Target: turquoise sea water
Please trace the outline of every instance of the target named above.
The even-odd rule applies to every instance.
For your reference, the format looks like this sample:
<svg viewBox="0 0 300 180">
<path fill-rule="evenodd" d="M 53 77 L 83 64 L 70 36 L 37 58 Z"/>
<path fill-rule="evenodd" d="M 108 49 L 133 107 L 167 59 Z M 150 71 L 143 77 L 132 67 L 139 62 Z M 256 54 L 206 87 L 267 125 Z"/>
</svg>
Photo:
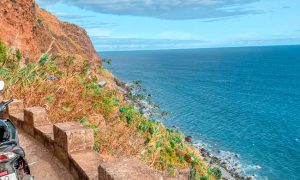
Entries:
<svg viewBox="0 0 300 180">
<path fill-rule="evenodd" d="M 142 80 L 143 85 L 152 96 L 153 100 L 160 104 L 161 108 L 169 112 L 169 117 L 163 122 L 168 126 L 177 126 L 187 135 L 192 135 L 194 142 L 202 141 L 212 149 L 231 152 L 241 155 L 235 160 L 242 164 L 241 169 L 248 174 L 258 174 L 258 179 L 291 180 L 300 180 L 300 46 L 275 46 L 270 47 L 221 48 L 209 49 L 175 50 L 147 51 L 115 52 L 106 52 L 100 53 L 102 57 L 108 57 L 112 59 L 112 66 L 108 68 L 119 78 L 124 81 Z"/>
</svg>

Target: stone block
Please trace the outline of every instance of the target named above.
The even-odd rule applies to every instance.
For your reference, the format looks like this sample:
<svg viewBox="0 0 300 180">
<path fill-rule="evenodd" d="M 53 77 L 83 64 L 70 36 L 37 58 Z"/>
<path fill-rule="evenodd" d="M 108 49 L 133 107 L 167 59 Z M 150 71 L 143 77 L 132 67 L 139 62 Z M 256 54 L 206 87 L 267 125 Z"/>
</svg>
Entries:
<svg viewBox="0 0 300 180">
<path fill-rule="evenodd" d="M 64 123 L 60 123 L 54 124 L 53 128 L 54 134 L 54 140 L 56 144 L 57 144 L 69 153 L 70 153 L 83 150 L 88 150 L 93 148 L 94 142 L 93 130 L 85 127 L 76 122 L 66 122 Z"/>
<path fill-rule="evenodd" d="M 24 114 L 23 112 L 21 113 L 17 113 L 11 114 L 10 113 L 9 118 L 14 124 L 16 126 L 19 128 L 22 128 L 24 121 Z"/>
<path fill-rule="evenodd" d="M 62 162 L 65 167 L 69 169 L 70 165 L 70 162 L 68 154 L 65 150 L 56 144 L 54 142 L 54 153 L 57 158 Z"/>
<path fill-rule="evenodd" d="M 32 136 L 34 136 L 34 127 L 29 125 L 25 123 L 23 123 L 22 127 L 25 132 Z"/>
<path fill-rule="evenodd" d="M 43 126 L 35 127 L 35 131 L 34 135 L 35 139 L 36 139 L 43 144 L 46 148 L 52 152 L 54 152 L 54 142 L 53 129 L 53 125 L 45 125 L 47 126 Z"/>
<path fill-rule="evenodd" d="M 50 152 L 54 153 L 54 141 L 49 139 L 46 139 L 44 143 L 44 145 Z"/>
<path fill-rule="evenodd" d="M 110 161 L 104 162 L 98 167 L 99 180 L 111 180 L 115 179 L 120 180 L 141 180 L 139 179 L 148 180 L 160 180 L 164 178 L 159 174 L 159 173 L 155 171 L 135 157 L 124 157 L 126 158 L 121 158 Z"/>
<path fill-rule="evenodd" d="M 35 127 L 42 126 L 50 125 L 51 123 L 50 118 L 49 120 L 48 115 L 45 108 L 39 107 L 32 107 L 24 109 L 24 122 L 27 124 Z"/>
<path fill-rule="evenodd" d="M 80 172 L 79 172 L 77 167 L 76 167 L 74 163 L 70 163 L 70 165 L 69 170 L 72 175 L 74 178 L 75 179 L 81 179 L 79 178 L 80 176 Z"/>
<path fill-rule="evenodd" d="M 48 139 L 54 141 L 53 129 L 53 125 L 51 124 L 52 125 L 40 126 L 35 128 L 36 130 L 37 131 L 41 133 L 46 138 L 44 139 Z"/>
<path fill-rule="evenodd" d="M 105 168 L 100 165 L 98 168 L 98 179 L 101 180 L 114 180 L 114 178 L 107 172 Z"/>
<path fill-rule="evenodd" d="M 89 150 L 85 151 L 80 151 L 73 153 L 70 154 L 71 161 L 74 166 L 74 170 L 70 170 L 78 173 L 79 179 L 86 180 L 98 180 L 98 167 L 102 161 L 98 153 L 92 150 Z"/>
<path fill-rule="evenodd" d="M 22 124 L 22 129 L 27 133 L 32 136 L 34 136 L 34 127 L 25 123 Z"/>
<path fill-rule="evenodd" d="M 23 113 L 24 107 L 24 102 L 21 100 L 14 99 L 14 101 L 7 106 L 7 113 L 10 114 L 14 114 Z"/>
</svg>

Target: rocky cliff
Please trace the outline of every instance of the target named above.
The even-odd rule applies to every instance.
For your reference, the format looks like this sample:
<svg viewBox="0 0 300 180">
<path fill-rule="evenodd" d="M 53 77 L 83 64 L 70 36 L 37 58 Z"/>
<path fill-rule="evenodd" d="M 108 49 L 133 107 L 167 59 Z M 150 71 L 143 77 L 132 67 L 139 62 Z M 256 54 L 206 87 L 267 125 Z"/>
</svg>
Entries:
<svg viewBox="0 0 300 180">
<path fill-rule="evenodd" d="M 92 62 L 97 63 L 95 62 L 101 63 L 101 59 L 95 50 L 85 30 L 73 24 L 61 21 L 48 12 L 38 7 L 34 0 L 0 0 L 0 38 L 7 46 L 16 48 L 21 50 L 26 61 L 33 61 L 39 59 L 42 53 L 47 53 L 53 55 L 70 55 L 70 54 L 78 59 L 86 59 Z"/>
</svg>

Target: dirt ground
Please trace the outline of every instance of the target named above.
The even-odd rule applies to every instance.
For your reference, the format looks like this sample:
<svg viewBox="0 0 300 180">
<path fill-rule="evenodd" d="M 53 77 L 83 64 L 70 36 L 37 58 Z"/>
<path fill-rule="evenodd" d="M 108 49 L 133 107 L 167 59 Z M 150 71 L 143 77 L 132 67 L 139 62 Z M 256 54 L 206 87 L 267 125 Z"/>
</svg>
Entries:
<svg viewBox="0 0 300 180">
<path fill-rule="evenodd" d="M 19 130 L 18 132 L 20 143 L 20 145 L 24 148 L 25 152 L 25 156 L 30 166 L 31 172 L 35 179 L 36 180 L 72 180 L 74 179 L 70 173 L 69 172 L 56 157 L 54 157 L 52 153 L 45 148 L 44 146 L 29 135 Z"/>
</svg>

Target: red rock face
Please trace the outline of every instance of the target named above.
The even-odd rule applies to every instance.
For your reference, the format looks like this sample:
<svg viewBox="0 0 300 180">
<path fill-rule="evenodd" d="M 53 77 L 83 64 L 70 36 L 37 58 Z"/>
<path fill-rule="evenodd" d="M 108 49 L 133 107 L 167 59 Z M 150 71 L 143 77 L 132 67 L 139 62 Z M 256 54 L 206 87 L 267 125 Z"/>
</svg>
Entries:
<svg viewBox="0 0 300 180">
<path fill-rule="evenodd" d="M 85 30 L 75 25 L 58 20 L 57 18 L 48 12 L 39 8 L 37 4 L 32 0 L 0 0 L 0 39 L 7 45 L 21 50 L 27 61 L 33 61 L 39 59 L 42 53 L 46 53 L 53 55 L 61 54 L 62 55 L 71 55 L 77 58 L 86 59 L 94 63 L 101 63 L 101 59 L 95 50 Z"/>
</svg>

